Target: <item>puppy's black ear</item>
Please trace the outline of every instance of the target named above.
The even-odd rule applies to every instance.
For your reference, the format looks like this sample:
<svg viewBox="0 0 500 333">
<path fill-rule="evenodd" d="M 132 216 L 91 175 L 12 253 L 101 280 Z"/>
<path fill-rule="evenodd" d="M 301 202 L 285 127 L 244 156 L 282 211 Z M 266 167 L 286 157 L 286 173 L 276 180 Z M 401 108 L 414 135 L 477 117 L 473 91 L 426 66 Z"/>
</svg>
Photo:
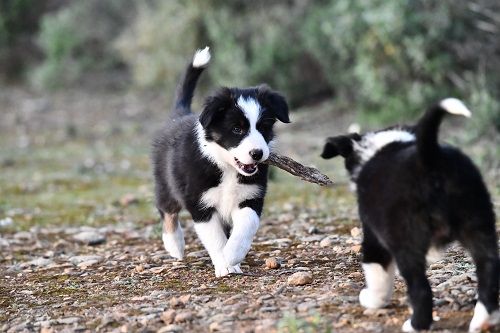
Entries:
<svg viewBox="0 0 500 333">
<path fill-rule="evenodd" d="M 212 96 L 208 97 L 205 101 L 204 107 L 202 112 L 199 118 L 200 123 L 202 124 L 203 128 L 207 128 L 217 117 L 221 115 L 224 110 L 230 107 L 231 103 L 231 89 L 224 87 L 219 90 Z"/>
<path fill-rule="evenodd" d="M 257 97 L 260 104 L 267 110 L 273 113 L 277 119 L 284 123 L 290 123 L 289 114 L 289 108 L 284 96 L 275 91 L 271 90 L 267 85 L 260 85 L 257 89 Z"/>
<path fill-rule="evenodd" d="M 321 155 L 322 158 L 327 159 L 335 157 L 339 155 L 345 158 L 351 154 L 353 150 L 353 140 L 357 141 L 361 139 L 360 135 L 356 133 L 347 136 L 343 135 L 334 137 L 327 138 L 327 142 L 324 146 L 323 151 Z"/>
</svg>

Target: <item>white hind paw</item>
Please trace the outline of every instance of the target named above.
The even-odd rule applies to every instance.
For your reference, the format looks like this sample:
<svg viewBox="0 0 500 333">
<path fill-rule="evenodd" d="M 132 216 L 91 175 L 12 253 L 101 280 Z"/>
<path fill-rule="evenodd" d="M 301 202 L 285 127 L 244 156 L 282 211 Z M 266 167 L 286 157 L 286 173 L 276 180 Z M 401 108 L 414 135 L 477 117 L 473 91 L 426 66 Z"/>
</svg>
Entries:
<svg viewBox="0 0 500 333">
<path fill-rule="evenodd" d="M 469 332 L 481 332 L 482 330 L 486 330 L 500 323 L 500 310 L 497 310 L 490 314 L 488 312 L 482 302 L 478 301 L 475 307 L 474 314 L 469 326 Z"/>
<path fill-rule="evenodd" d="M 182 260 L 184 256 L 184 252 L 185 244 L 183 233 L 181 228 L 177 228 L 177 230 L 173 233 L 163 233 L 162 238 L 165 250 L 169 253 L 169 255 L 179 260 Z"/>
</svg>

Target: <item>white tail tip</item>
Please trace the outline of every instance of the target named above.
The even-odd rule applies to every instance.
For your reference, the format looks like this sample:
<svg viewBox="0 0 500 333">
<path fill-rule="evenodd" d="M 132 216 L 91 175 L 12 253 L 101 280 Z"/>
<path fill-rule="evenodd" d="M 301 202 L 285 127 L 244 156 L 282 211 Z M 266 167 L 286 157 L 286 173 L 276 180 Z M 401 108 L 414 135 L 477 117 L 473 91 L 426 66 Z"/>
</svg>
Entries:
<svg viewBox="0 0 500 333">
<path fill-rule="evenodd" d="M 197 50 L 194 56 L 192 65 L 194 66 L 192 67 L 198 68 L 205 67 L 209 62 L 211 58 L 211 54 L 210 53 L 209 48 L 208 46 L 203 49 L 201 49 Z"/>
<path fill-rule="evenodd" d="M 350 124 L 347 130 L 348 133 L 350 134 L 354 134 L 354 133 L 358 134 L 361 133 L 361 126 L 357 123 L 353 123 L 351 124 Z"/>
<path fill-rule="evenodd" d="M 440 102 L 440 106 L 449 113 L 451 114 L 464 116 L 468 118 L 471 117 L 471 111 L 467 108 L 463 102 L 458 99 L 454 98 L 446 98 Z"/>
</svg>

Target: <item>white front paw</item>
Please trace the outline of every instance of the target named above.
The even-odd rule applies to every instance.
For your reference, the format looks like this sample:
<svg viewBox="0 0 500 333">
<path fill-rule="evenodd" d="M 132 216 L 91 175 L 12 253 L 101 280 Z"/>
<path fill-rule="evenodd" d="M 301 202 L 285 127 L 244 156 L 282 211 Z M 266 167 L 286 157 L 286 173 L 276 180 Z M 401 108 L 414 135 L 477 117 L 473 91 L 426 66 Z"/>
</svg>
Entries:
<svg viewBox="0 0 500 333">
<path fill-rule="evenodd" d="M 366 308 L 370 309 L 374 309 L 381 308 L 387 305 L 389 301 L 386 297 L 382 296 L 380 292 L 373 291 L 367 288 L 365 288 L 360 292 L 359 296 L 359 300 L 361 305 Z"/>
<path fill-rule="evenodd" d="M 224 265 L 217 265 L 219 266 L 215 266 L 215 273 L 216 277 L 222 277 L 226 276 L 230 274 L 242 274 L 242 271 L 239 265 L 232 266 Z"/>
<path fill-rule="evenodd" d="M 228 246 L 228 244 L 227 243 L 223 251 L 224 257 L 229 265 L 233 266 L 238 265 L 245 259 L 247 253 L 248 253 L 249 249 L 243 248 L 242 247 Z"/>
<path fill-rule="evenodd" d="M 414 332 L 418 331 L 414 329 L 411 323 L 411 318 L 406 321 L 405 322 L 402 327 L 402 331 L 405 332 Z"/>
<path fill-rule="evenodd" d="M 500 312 L 498 309 L 491 314 L 488 313 L 485 307 L 482 303 L 478 301 L 475 307 L 474 314 L 469 326 L 469 332 L 479 332 L 491 328 L 491 327 L 499 324 L 500 320 Z"/>
</svg>

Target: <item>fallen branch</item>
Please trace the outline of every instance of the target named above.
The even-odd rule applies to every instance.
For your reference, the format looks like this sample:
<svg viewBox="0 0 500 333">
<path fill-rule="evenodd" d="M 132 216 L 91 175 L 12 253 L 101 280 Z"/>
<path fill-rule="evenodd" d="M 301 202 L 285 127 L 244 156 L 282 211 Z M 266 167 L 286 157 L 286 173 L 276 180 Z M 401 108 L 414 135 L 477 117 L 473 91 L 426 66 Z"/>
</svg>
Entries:
<svg viewBox="0 0 500 333">
<path fill-rule="evenodd" d="M 312 167 L 308 167 L 301 164 L 288 157 L 284 156 L 271 152 L 268 159 L 264 162 L 270 165 L 275 166 L 291 174 L 300 178 L 305 181 L 317 184 L 323 186 L 332 185 L 333 183 L 329 178 L 329 177 L 323 174 L 318 170 Z"/>
</svg>

